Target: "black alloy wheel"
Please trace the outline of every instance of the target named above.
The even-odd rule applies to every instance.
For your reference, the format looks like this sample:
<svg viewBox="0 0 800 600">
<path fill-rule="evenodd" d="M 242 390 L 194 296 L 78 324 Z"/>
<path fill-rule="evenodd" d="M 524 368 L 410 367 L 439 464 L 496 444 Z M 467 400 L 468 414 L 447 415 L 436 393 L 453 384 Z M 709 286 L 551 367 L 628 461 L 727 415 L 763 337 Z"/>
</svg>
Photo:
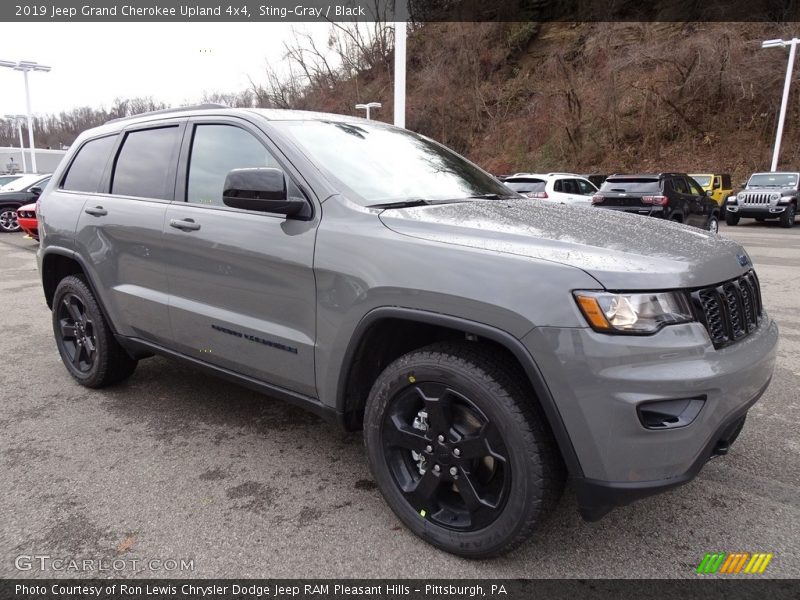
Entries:
<svg viewBox="0 0 800 600">
<path fill-rule="evenodd" d="M 394 479 L 409 503 L 422 516 L 445 528 L 461 531 L 472 531 L 486 527 L 498 517 L 507 498 L 511 480 L 508 452 L 501 434 L 480 409 L 465 395 L 440 382 L 424 382 L 410 385 L 393 399 L 386 413 L 382 434 L 384 456 Z M 415 423 L 424 426 L 425 430 L 413 428 Z"/>
<path fill-rule="evenodd" d="M 91 370 L 95 363 L 97 352 L 97 342 L 94 331 L 94 323 L 87 313 L 83 302 L 74 292 L 63 295 L 56 309 L 60 335 L 59 346 L 74 369 L 81 373 L 87 373 Z"/>
<path fill-rule="evenodd" d="M 364 420 L 364 438 L 370 465 L 376 484 L 394 513 L 416 535 L 443 550 L 469 558 L 485 558 L 503 554 L 522 544 L 557 503 L 564 486 L 564 466 L 548 425 L 524 372 L 503 351 L 475 342 L 441 342 L 407 353 L 389 364 L 376 379 L 368 396 Z"/>
<path fill-rule="evenodd" d="M 56 288 L 52 301 L 52 321 L 55 340 L 64 365 L 71 376 L 84 386 L 92 388 L 99 388 L 119 382 L 130 376 L 137 366 L 137 360 L 131 357 L 117 341 L 92 291 L 87 284 L 82 275 L 70 275 L 61 280 Z"/>
</svg>

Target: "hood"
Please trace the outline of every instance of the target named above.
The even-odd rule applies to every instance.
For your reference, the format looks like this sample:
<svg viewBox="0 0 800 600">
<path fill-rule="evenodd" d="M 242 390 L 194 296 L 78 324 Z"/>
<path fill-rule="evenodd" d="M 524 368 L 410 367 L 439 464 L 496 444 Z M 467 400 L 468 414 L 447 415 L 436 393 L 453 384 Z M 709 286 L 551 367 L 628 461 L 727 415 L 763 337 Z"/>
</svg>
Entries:
<svg viewBox="0 0 800 600">
<path fill-rule="evenodd" d="M 706 286 L 734 278 L 751 268 L 752 262 L 738 243 L 700 229 L 649 217 L 596 208 L 584 208 L 530 199 L 459 202 L 450 204 L 383 210 L 379 217 L 386 227 L 398 233 L 426 240 L 524 256 L 580 268 L 610 290 L 665 289 Z"/>
<path fill-rule="evenodd" d="M 793 195 L 797 193 L 797 189 L 789 187 L 783 188 L 779 188 L 768 186 L 750 186 L 752 187 L 747 187 L 741 190 L 741 192 L 746 193 L 754 192 L 759 193 L 778 193 L 783 196 L 784 195 Z"/>
</svg>

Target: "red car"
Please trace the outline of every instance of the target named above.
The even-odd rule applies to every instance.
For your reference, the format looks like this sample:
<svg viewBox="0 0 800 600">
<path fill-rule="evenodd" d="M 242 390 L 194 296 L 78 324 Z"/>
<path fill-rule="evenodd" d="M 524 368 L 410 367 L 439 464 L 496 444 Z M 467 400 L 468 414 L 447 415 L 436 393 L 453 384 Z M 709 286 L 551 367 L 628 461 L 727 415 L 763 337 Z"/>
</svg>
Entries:
<svg viewBox="0 0 800 600">
<path fill-rule="evenodd" d="M 38 225 L 36 211 L 36 203 L 32 203 L 20 207 L 16 212 L 17 221 L 21 229 L 35 240 L 39 241 L 38 230 Z"/>
</svg>

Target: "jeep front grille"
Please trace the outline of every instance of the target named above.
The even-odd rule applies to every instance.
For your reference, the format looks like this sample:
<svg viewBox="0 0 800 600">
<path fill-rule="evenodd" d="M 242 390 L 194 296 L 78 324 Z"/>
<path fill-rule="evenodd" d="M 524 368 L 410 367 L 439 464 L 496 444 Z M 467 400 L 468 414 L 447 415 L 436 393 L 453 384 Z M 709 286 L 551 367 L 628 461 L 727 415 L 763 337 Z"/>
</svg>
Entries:
<svg viewBox="0 0 800 600">
<path fill-rule="evenodd" d="M 769 205 L 771 201 L 770 197 L 773 193 L 746 193 L 740 203 L 747 205 Z"/>
<path fill-rule="evenodd" d="M 742 276 L 715 286 L 692 291 L 691 295 L 698 318 L 705 326 L 715 348 L 720 348 L 740 340 L 758 327 L 762 314 L 760 286 L 755 272 L 751 270 Z"/>
</svg>

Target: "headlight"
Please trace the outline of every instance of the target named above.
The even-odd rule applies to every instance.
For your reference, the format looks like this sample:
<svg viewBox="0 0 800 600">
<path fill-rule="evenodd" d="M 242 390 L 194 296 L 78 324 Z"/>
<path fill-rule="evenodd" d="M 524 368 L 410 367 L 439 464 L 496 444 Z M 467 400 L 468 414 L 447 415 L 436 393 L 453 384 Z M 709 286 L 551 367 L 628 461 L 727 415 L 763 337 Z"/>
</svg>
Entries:
<svg viewBox="0 0 800 600">
<path fill-rule="evenodd" d="M 782 196 L 778 193 L 774 193 L 770 195 L 770 199 L 773 200 L 777 200 Z"/>
<path fill-rule="evenodd" d="M 744 200 L 745 194 L 740 192 L 737 196 L 738 199 L 740 200 Z"/>
<path fill-rule="evenodd" d="M 573 293 L 583 314 L 594 330 L 606 333 L 654 333 L 666 325 L 689 322 L 694 320 L 689 301 L 685 294 L 678 292 L 618 293 L 581 291 Z"/>
</svg>

